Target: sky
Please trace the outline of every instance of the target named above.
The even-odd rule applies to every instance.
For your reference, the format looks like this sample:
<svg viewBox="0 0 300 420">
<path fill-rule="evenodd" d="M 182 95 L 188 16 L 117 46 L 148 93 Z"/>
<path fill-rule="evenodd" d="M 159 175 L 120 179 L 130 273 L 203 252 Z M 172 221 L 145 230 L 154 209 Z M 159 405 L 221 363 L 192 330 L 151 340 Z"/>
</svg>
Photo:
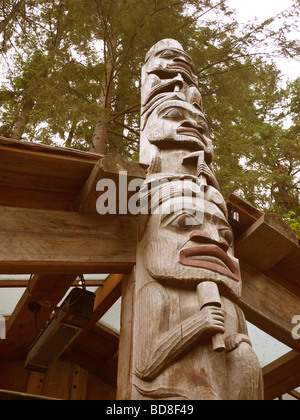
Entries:
<svg viewBox="0 0 300 420">
<path fill-rule="evenodd" d="M 275 16 L 289 7 L 297 1 L 295 0 L 228 0 L 228 5 L 237 11 L 237 18 L 242 23 L 246 23 L 249 21 L 254 21 L 256 18 L 260 23 L 271 17 Z M 300 56 L 298 60 L 294 59 L 289 60 L 287 59 L 277 59 L 276 61 L 277 65 L 282 72 L 285 79 L 292 78 L 290 79 L 295 79 L 300 76 Z M 300 27 L 298 32 L 293 35 L 300 40 Z"/>
<path fill-rule="evenodd" d="M 228 0 L 228 4 L 233 8 L 237 10 L 239 14 L 241 21 L 246 22 L 255 18 L 256 17 L 260 20 L 266 19 L 279 13 L 287 8 L 295 2 L 292 0 L 237 0 Z"/>
</svg>

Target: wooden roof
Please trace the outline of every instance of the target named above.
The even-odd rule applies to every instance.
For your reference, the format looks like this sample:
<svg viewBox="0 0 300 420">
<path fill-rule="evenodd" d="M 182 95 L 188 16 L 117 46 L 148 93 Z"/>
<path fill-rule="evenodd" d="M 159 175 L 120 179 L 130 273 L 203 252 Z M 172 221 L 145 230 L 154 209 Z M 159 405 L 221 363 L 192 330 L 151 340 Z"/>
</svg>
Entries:
<svg viewBox="0 0 300 420">
<path fill-rule="evenodd" d="M 101 216 L 96 213 L 96 184 L 100 179 L 109 178 L 118 182 L 119 171 L 126 171 L 130 180 L 137 177 L 144 178 L 148 167 L 119 155 L 100 156 L 96 154 L 20 141 L 0 138 L 0 211 L 2 223 L 0 230 L 0 274 L 30 274 L 32 277 L 15 309 L 7 322 L 7 340 L 0 340 L 0 371 L 4 372 L 10 365 L 25 359 L 28 348 L 36 335 L 34 316 L 28 309 L 28 303 L 33 300 L 43 303 L 41 311 L 37 316 L 41 327 L 51 315 L 54 306 L 58 304 L 80 274 L 95 273 L 111 273 L 107 280 L 99 285 L 96 295 L 93 318 L 73 344 L 66 350 L 62 358 L 66 362 L 78 365 L 90 374 L 87 389 L 95 391 L 95 383 L 101 384 L 104 397 L 113 397 L 117 379 L 118 349 L 118 335 L 99 324 L 98 321 L 120 296 L 123 276 L 129 275 L 135 263 L 136 229 L 136 217 L 126 215 L 115 215 Z M 300 314 L 300 242 L 291 229 L 275 216 L 265 215 L 237 196 L 233 195 L 228 200 L 229 211 L 233 209 L 239 213 L 239 223 L 231 219 L 236 241 L 236 254 L 241 260 L 243 283 L 243 295 L 238 303 L 243 309 L 248 320 L 292 348 L 295 372 L 291 380 L 290 371 L 281 367 L 286 363 L 291 363 L 291 359 L 273 368 L 281 373 L 272 377 L 273 370 L 267 372 L 269 380 L 267 397 L 271 398 L 298 386 L 300 367 L 299 356 L 300 342 L 291 338 L 291 319 L 294 314 Z M 24 388 L 10 386 L 7 377 L 0 374 L 0 388 L 24 393 Z M 26 377 L 26 389 L 32 390 L 32 377 Z M 0 288 L 9 284 L 0 280 Z M 255 259 L 247 257 L 256 252 Z M 256 262 L 264 260 L 265 267 Z"/>
</svg>

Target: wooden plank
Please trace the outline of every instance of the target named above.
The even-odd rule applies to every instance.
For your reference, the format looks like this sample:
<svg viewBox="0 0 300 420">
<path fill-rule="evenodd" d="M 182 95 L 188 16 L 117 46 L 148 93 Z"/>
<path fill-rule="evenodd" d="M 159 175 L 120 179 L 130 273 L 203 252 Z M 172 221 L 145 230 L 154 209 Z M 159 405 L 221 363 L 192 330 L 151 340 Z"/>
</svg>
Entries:
<svg viewBox="0 0 300 420">
<path fill-rule="evenodd" d="M 104 285 L 96 294 L 94 305 L 94 309 L 93 316 L 89 324 L 92 325 L 99 321 L 99 320 L 108 310 L 121 296 L 122 285 L 123 275 L 117 274 L 111 274 L 106 281 Z"/>
<path fill-rule="evenodd" d="M 300 297 L 300 246 L 299 246 L 294 250 L 282 260 L 265 273 L 265 275 L 275 281 L 279 284 L 299 297 Z"/>
<path fill-rule="evenodd" d="M 28 280 L 15 280 L 17 281 L 11 280 L 0 280 L 0 288 L 26 288 L 28 285 Z M 88 287 L 102 287 L 104 284 L 106 280 L 85 280 L 85 286 Z M 81 286 L 80 281 L 81 280 L 76 279 L 71 286 L 72 287 L 76 287 Z"/>
<path fill-rule="evenodd" d="M 119 342 L 119 338 L 117 334 L 102 325 L 98 323 L 82 335 L 80 340 L 76 342 L 75 348 L 72 344 L 68 350 L 63 354 L 62 359 L 69 362 L 75 363 L 86 369 L 89 373 L 98 377 L 101 377 L 102 373 L 102 366 L 104 366 L 115 356 L 118 351 Z"/>
<path fill-rule="evenodd" d="M 231 225 L 236 239 L 258 219 L 264 214 L 246 201 L 232 193 L 227 201 L 227 205 L 229 214 L 229 221 Z M 237 212 L 239 220 L 237 221 L 233 219 L 233 212 Z"/>
<path fill-rule="evenodd" d="M 298 247 L 298 239 L 296 235 L 289 225 L 278 216 L 271 214 L 266 214 L 262 216 L 245 231 L 238 239 L 235 244 L 235 255 L 241 260 L 261 272 L 264 272 L 271 269 L 272 267 Z"/>
<path fill-rule="evenodd" d="M 70 179 L 81 180 L 88 177 L 97 160 L 88 160 L 82 157 L 76 159 L 72 156 L 61 154 L 55 154 L 43 151 L 29 150 L 21 150 L 14 148 L 0 146 L 0 151 L 1 155 L 0 162 L 0 169 L 3 173 L 5 171 L 35 175 L 60 177 Z"/>
<path fill-rule="evenodd" d="M 22 393 L 0 389 L 0 400 L 6 400 L 4 401 L 13 400 L 17 401 L 22 400 L 30 401 L 41 400 L 48 400 L 50 401 L 57 400 L 59 399 L 53 398 L 40 396 L 28 394 L 26 393 Z"/>
<path fill-rule="evenodd" d="M 229 197 L 228 202 L 227 200 L 228 205 L 233 207 L 237 210 L 246 215 L 248 219 L 248 224 L 250 220 L 255 221 L 263 215 L 263 212 L 262 212 L 256 208 L 250 203 L 236 195 L 237 194 L 231 194 Z"/>
<path fill-rule="evenodd" d="M 60 360 L 53 363 L 48 371 L 44 374 L 29 371 L 24 369 L 24 361 L 20 360 L 12 361 L 6 361 L 0 360 L 0 399 L 13 399 L 17 400 L 24 399 L 39 399 L 43 400 L 58 399 L 73 399 L 78 400 L 88 398 L 93 400 L 92 396 L 97 399 L 107 399 L 107 397 L 115 400 L 115 388 L 109 385 L 97 378 L 91 375 L 83 368 L 73 363 Z M 85 393 L 89 388 L 89 396 Z"/>
<path fill-rule="evenodd" d="M 60 192 L 35 190 L 34 188 L 29 189 L 19 188 L 14 188 L 0 185 L 0 206 L 6 206 L 24 208 L 33 208 L 47 210 L 70 211 L 74 210 L 74 203 L 77 197 L 77 193 Z"/>
<path fill-rule="evenodd" d="M 58 274 L 62 273 L 69 274 L 118 273 L 129 272 L 135 263 L 136 243 L 136 218 L 124 215 L 124 216 L 111 215 L 105 216 L 78 213 L 2 207 L 0 211 L 0 218 L 3 222 L 0 228 L 0 274 L 29 274 L 33 273 Z"/>
<path fill-rule="evenodd" d="M 35 143 L 29 142 L 16 141 L 0 137 L 0 205 L 6 206 L 36 208 L 58 210 L 73 210 L 73 206 L 75 206 L 78 195 L 87 181 L 94 167 L 103 156 L 97 154 L 79 151 L 74 149 L 51 147 Z M 134 162 L 139 169 L 145 171 L 147 166 Z"/>
<path fill-rule="evenodd" d="M 241 272 L 243 285 L 241 298 L 238 303 L 244 312 L 247 320 L 278 340 L 295 350 L 300 351 L 300 340 L 293 339 L 292 335 L 292 331 L 295 325 L 291 322 L 293 317 L 300 314 L 300 303 L 299 298 L 270 279 L 264 275 L 257 272 L 241 263 Z"/>
<path fill-rule="evenodd" d="M 297 400 L 300 400 L 300 393 L 294 390 L 290 391 L 287 393 Z"/>
<path fill-rule="evenodd" d="M 116 398 L 116 388 L 111 386 L 95 376 L 89 375 L 88 380 L 86 399 L 87 400 L 97 401 L 101 400 L 108 401 L 114 401 Z"/>
<path fill-rule="evenodd" d="M 296 388 L 300 385 L 300 354 L 295 351 L 291 351 L 263 368 L 263 374 L 265 390 L 265 400 L 272 400 Z"/>
<path fill-rule="evenodd" d="M 48 145 L 20 140 L 15 140 L 7 138 L 0 136 L 0 150 L 1 152 L 5 150 L 28 153 L 33 155 L 40 156 L 45 155 L 57 157 L 61 156 L 64 158 L 68 158 L 73 161 L 78 160 L 76 161 L 82 160 L 80 161 L 90 162 L 94 166 L 104 155 L 96 154 L 98 153 L 89 152 L 71 148 L 55 146 L 48 146 Z M 145 169 L 149 166 L 140 162 L 140 166 Z"/>
<path fill-rule="evenodd" d="M 120 193 L 125 200 L 124 201 L 127 207 L 128 200 L 130 196 L 128 192 L 128 185 L 132 179 L 145 179 L 145 172 L 138 163 L 131 160 L 128 157 L 116 154 L 112 154 L 106 156 L 97 162 L 89 177 L 81 191 L 76 202 L 76 208 L 80 211 L 96 213 L 96 202 L 100 193 L 95 190 L 99 181 L 103 179 L 109 179 L 114 181 L 116 188 L 116 196 L 118 200 L 120 196 Z M 119 175 L 122 173 L 126 173 L 126 177 Z M 123 177 L 125 182 L 123 184 L 121 177 Z M 117 213 L 120 213 L 118 207 L 117 205 Z M 120 187 L 120 178 L 122 185 Z"/>
</svg>

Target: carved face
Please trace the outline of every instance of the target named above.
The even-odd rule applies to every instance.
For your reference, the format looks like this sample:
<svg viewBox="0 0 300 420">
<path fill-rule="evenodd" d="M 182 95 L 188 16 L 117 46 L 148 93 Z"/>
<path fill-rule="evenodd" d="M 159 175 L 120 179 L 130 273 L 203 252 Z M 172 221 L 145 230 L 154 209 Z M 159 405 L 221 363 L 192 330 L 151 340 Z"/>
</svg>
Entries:
<svg viewBox="0 0 300 420">
<path fill-rule="evenodd" d="M 184 287 L 194 287 L 202 280 L 210 280 L 223 284 L 235 294 L 240 294 L 240 280 L 239 263 L 233 254 L 233 236 L 231 228 L 227 221 L 223 211 L 225 203 L 220 193 L 212 187 L 208 187 L 204 197 L 199 194 L 185 198 L 170 198 L 160 205 L 160 214 L 151 214 L 143 239 L 145 246 L 144 250 L 146 268 L 152 277 L 166 284 L 182 285 Z M 168 211 L 163 210 L 167 207 Z"/>
<path fill-rule="evenodd" d="M 168 95 L 171 92 L 179 92 L 183 95 L 182 99 L 191 103 L 195 102 L 202 107 L 202 101 L 201 96 L 197 88 L 198 84 L 198 79 L 196 75 L 196 70 L 193 62 L 189 55 L 184 52 L 181 45 L 176 40 L 167 39 L 159 42 L 152 47 L 146 56 L 145 63 L 142 72 L 142 106 L 155 102 L 159 97 Z"/>
<path fill-rule="evenodd" d="M 149 117 L 146 127 L 143 133 L 150 143 L 162 149 L 181 149 L 197 151 L 202 150 L 205 152 L 207 164 L 211 162 L 213 157 L 213 147 L 212 142 L 209 137 L 209 130 L 207 122 L 203 113 L 198 107 L 182 101 L 176 100 L 167 100 L 155 108 Z"/>
</svg>

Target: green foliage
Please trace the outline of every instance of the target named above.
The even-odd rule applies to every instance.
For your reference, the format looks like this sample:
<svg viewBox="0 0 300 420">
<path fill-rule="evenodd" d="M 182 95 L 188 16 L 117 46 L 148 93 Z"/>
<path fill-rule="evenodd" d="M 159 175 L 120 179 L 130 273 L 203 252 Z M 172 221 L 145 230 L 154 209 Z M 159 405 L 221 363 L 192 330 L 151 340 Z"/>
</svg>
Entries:
<svg viewBox="0 0 300 420">
<path fill-rule="evenodd" d="M 0 49 L 6 65 L 6 78 L 0 84 L 0 134 L 9 138 L 26 102 L 30 98 L 35 105 L 30 111 L 23 135 L 24 139 L 49 144 L 56 144 L 88 150 L 92 142 L 97 123 L 103 122 L 107 134 L 106 151 L 124 153 L 138 160 L 140 92 L 140 71 L 147 50 L 157 41 L 164 38 L 176 38 L 194 59 L 198 72 L 200 88 L 215 147 L 214 168 L 224 196 L 235 192 L 264 211 L 275 212 L 283 216 L 292 211 L 300 216 L 299 191 L 299 141 L 300 79 L 284 84 L 280 73 L 272 61 L 272 55 L 293 57 L 299 54 L 299 48 L 288 32 L 299 22 L 299 11 L 296 5 L 277 17 L 277 29 L 272 29 L 273 18 L 261 23 L 250 23 L 242 27 L 237 22 L 226 1 L 210 0 L 57 0 L 3 0 L 0 4 Z M 290 124 L 285 124 L 288 115 Z"/>
<path fill-rule="evenodd" d="M 297 217 L 296 213 L 292 211 L 289 212 L 289 213 L 285 215 L 285 217 L 288 223 L 296 232 L 300 237 L 300 216 Z"/>
</svg>

